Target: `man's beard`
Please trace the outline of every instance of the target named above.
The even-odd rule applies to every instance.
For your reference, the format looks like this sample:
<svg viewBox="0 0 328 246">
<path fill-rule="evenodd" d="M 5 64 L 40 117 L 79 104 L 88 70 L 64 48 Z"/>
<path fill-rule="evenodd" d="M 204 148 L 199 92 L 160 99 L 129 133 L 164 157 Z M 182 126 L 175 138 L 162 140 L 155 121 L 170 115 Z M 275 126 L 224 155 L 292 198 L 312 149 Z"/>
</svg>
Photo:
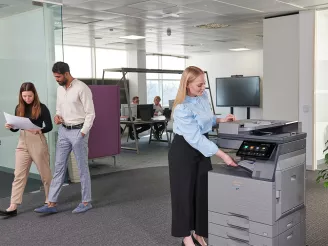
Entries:
<svg viewBox="0 0 328 246">
<path fill-rule="evenodd" d="M 65 86 L 67 83 L 68 82 L 66 78 L 64 81 L 60 82 L 59 83 L 60 86 Z"/>
</svg>

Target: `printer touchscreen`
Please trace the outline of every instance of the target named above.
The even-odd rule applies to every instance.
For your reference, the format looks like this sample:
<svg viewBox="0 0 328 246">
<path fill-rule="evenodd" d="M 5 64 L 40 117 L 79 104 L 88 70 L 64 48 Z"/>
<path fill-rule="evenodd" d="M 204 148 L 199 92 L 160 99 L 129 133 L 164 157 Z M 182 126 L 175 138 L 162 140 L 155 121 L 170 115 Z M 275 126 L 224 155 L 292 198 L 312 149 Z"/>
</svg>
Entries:
<svg viewBox="0 0 328 246">
<path fill-rule="evenodd" d="M 242 145 L 240 147 L 237 152 L 237 156 L 244 157 L 250 157 L 262 159 L 269 159 L 276 146 L 276 144 L 274 143 L 256 142 L 248 141 L 243 141 Z"/>
</svg>

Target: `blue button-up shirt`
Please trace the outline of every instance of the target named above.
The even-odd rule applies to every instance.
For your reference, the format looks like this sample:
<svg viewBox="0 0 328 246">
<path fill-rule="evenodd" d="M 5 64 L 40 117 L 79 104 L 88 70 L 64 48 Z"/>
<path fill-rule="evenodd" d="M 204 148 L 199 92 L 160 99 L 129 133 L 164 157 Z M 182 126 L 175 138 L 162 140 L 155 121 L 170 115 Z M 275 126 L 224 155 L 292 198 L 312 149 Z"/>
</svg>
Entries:
<svg viewBox="0 0 328 246">
<path fill-rule="evenodd" d="M 177 134 L 183 136 L 186 141 L 194 148 L 200 151 L 205 157 L 209 157 L 214 155 L 218 150 L 217 145 L 205 137 L 203 134 L 210 132 L 212 128 L 216 123 L 216 117 L 214 116 L 210 106 L 209 100 L 206 92 L 204 92 L 202 96 L 196 97 L 191 97 L 187 96 L 182 104 L 178 104 L 175 108 L 173 114 L 173 131 Z"/>
</svg>

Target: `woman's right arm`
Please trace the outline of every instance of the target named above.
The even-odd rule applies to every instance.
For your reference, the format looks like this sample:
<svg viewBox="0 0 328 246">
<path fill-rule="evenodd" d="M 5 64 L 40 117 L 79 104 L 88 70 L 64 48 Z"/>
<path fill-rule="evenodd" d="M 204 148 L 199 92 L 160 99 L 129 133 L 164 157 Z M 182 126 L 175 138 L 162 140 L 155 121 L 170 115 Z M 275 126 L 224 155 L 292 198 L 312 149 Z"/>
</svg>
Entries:
<svg viewBox="0 0 328 246">
<path fill-rule="evenodd" d="M 173 117 L 174 123 L 178 131 L 178 134 L 182 135 L 187 142 L 194 148 L 201 152 L 204 156 L 209 157 L 214 155 L 219 150 L 216 144 L 206 138 L 201 132 L 198 124 L 191 110 L 184 105 L 179 103 L 174 110 Z"/>
<path fill-rule="evenodd" d="M 18 129 L 13 129 L 11 125 L 7 124 L 5 124 L 5 128 L 11 130 L 9 131 L 16 132 L 20 130 Z M 18 106 L 16 106 L 15 111 L 15 117 L 17 114 L 17 110 Z"/>
<path fill-rule="evenodd" d="M 226 164 L 234 166 L 236 165 L 230 156 L 225 153 L 218 148 L 218 146 L 203 135 L 200 130 L 198 124 L 191 111 L 183 105 L 181 104 L 175 107 L 173 115 L 174 123 L 186 141 L 194 148 L 201 152 L 205 157 L 209 157 L 215 155 L 223 159 Z"/>
<path fill-rule="evenodd" d="M 221 150 L 219 149 L 215 155 L 220 158 L 228 165 L 233 166 L 237 166 L 237 165 L 231 157 L 232 156 L 230 156 Z"/>
</svg>

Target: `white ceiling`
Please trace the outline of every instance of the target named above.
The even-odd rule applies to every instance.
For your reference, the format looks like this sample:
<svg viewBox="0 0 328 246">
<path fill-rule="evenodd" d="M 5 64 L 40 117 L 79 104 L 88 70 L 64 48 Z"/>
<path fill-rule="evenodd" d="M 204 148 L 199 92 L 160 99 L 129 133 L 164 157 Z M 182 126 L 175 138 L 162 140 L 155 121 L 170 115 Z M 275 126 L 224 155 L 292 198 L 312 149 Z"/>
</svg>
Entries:
<svg viewBox="0 0 328 246">
<path fill-rule="evenodd" d="M 231 48 L 246 47 L 252 49 L 262 49 L 263 17 L 310 9 L 324 8 L 328 7 L 328 0 L 202 0 L 80 0 L 63 0 L 63 36 L 64 44 L 68 45 L 91 46 L 115 49 L 142 49 L 150 53 L 156 53 L 188 55 L 192 53 L 198 53 L 218 51 L 226 51 Z M 217 29 L 203 29 L 195 27 L 196 25 L 215 23 L 230 26 Z M 135 35 L 145 36 L 147 39 L 137 41 L 121 39 L 120 36 Z M 0 7 L 2 2 L 6 3 L 25 2 L 28 0 L 0 0 Z M 0 9 L 0 18 L 9 13 L 8 7 Z M 61 40 L 59 34 L 60 30 L 56 30 L 57 41 Z M 171 36 L 167 35 L 167 28 L 171 28 Z"/>
<path fill-rule="evenodd" d="M 145 49 L 148 53 L 181 54 L 200 53 L 227 50 L 231 48 L 246 47 L 252 49 L 262 49 L 262 25 L 263 17 L 319 7 L 328 7 L 328 0 L 219 0 L 117 0 L 99 0 L 95 1 L 77 0 L 64 0 L 63 14 L 64 34 L 64 44 L 78 45 L 120 49 Z M 230 26 L 218 29 L 201 29 L 194 26 L 209 23 L 225 24 Z M 131 34 L 145 36 L 145 41 L 135 41 L 120 39 L 119 37 Z M 167 35 L 167 28 L 171 28 L 171 36 Z"/>
</svg>

